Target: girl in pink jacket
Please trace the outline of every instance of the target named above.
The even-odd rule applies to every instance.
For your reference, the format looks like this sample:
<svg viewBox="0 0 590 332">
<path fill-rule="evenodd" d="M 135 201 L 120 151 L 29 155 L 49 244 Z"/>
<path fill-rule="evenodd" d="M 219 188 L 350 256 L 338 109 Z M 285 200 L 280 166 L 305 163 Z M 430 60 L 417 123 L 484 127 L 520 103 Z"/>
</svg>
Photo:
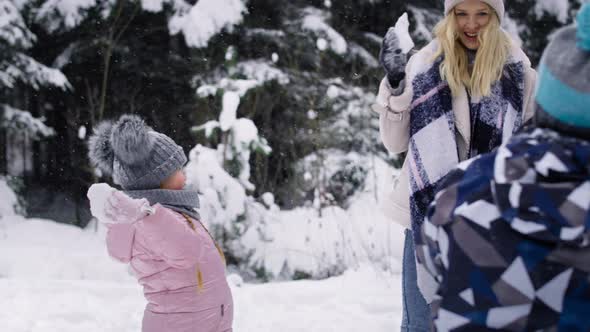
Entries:
<svg viewBox="0 0 590 332">
<path fill-rule="evenodd" d="M 185 178 L 182 168 L 187 160 L 182 148 L 167 136 L 152 130 L 137 116 L 123 115 L 116 123 L 106 122 L 101 123 L 89 141 L 89 158 L 99 169 L 112 175 L 114 182 L 122 187 L 124 191 L 109 190 L 104 201 L 91 198 L 92 213 L 108 226 L 107 245 L 109 255 L 122 262 L 128 263 L 143 288 L 148 303 L 145 309 L 142 326 L 142 332 L 232 332 L 233 308 L 232 294 L 225 277 L 225 261 L 222 252 L 201 222 L 197 212 L 198 198 L 196 191 L 183 190 Z M 89 191 L 89 197 L 93 197 L 92 191 L 98 189 L 95 184 Z"/>
</svg>

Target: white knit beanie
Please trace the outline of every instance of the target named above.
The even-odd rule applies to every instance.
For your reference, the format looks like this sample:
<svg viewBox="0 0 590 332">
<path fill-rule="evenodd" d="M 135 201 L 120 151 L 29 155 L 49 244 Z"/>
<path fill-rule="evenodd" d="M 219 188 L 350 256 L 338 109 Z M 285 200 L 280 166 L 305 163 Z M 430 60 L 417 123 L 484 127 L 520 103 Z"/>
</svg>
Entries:
<svg viewBox="0 0 590 332">
<path fill-rule="evenodd" d="M 502 0 L 480 0 L 491 6 L 496 12 L 501 22 L 503 21 L 504 14 L 505 12 L 504 1 Z M 453 8 L 457 5 L 463 2 L 465 0 L 445 0 L 444 3 L 444 7 L 445 15 L 448 15 Z"/>
</svg>

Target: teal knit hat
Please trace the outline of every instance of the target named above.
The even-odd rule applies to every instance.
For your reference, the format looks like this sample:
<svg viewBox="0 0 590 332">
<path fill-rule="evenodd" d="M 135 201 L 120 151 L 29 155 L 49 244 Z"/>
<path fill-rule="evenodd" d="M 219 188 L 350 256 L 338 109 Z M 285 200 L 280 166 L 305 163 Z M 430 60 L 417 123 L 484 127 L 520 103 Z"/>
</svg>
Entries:
<svg viewBox="0 0 590 332">
<path fill-rule="evenodd" d="M 590 2 L 582 6 L 577 16 L 577 26 L 568 26 L 559 30 L 552 39 L 543 54 L 540 64 L 536 95 L 536 100 L 538 107 L 536 121 L 539 126 L 550 127 L 576 135 L 582 135 L 590 138 Z"/>
</svg>

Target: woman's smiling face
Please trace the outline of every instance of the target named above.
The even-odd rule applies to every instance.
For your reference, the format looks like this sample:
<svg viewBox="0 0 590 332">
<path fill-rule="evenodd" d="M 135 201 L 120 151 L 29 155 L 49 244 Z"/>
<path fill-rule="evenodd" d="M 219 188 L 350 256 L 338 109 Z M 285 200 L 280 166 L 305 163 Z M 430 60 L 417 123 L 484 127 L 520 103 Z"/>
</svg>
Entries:
<svg viewBox="0 0 590 332">
<path fill-rule="evenodd" d="M 456 17 L 458 35 L 461 42 L 467 49 L 473 50 L 477 50 L 480 45 L 478 38 L 479 35 L 488 24 L 494 12 L 486 3 L 478 0 L 466 0 L 459 4 L 453 9 Z"/>
</svg>

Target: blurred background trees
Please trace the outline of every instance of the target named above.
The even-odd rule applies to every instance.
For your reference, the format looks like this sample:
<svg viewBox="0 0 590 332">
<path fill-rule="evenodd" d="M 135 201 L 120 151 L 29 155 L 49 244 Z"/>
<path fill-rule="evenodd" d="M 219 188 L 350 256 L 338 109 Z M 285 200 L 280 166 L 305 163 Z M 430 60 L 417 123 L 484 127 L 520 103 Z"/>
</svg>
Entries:
<svg viewBox="0 0 590 332">
<path fill-rule="evenodd" d="M 199 145 L 203 156 L 213 151 L 221 155 L 221 168 L 240 183 L 247 198 L 262 209 L 308 207 L 321 214 L 325 206 L 349 207 L 352 196 L 366 188 L 368 178 L 377 187 L 375 164 L 382 162 L 399 168 L 400 158 L 388 154 L 380 142 L 377 116 L 370 109 L 383 74 L 377 60 L 382 36 L 403 12 L 408 12 L 413 36 L 419 48 L 430 40 L 432 27 L 441 18 L 442 4 L 439 0 L 401 1 L 395 0 L 0 0 L 0 175 L 15 187 L 29 216 L 39 216 L 83 226 L 90 220 L 85 194 L 89 185 L 97 180 L 108 181 L 88 163 L 86 143 L 93 127 L 102 120 L 115 118 L 124 113 L 137 113 L 157 130 L 168 134 L 188 151 Z M 505 27 L 524 48 L 535 66 L 552 31 L 571 21 L 582 0 L 544 1 L 508 1 Z M 254 211 L 239 210 L 229 218 L 232 222 L 252 218 Z"/>
</svg>

